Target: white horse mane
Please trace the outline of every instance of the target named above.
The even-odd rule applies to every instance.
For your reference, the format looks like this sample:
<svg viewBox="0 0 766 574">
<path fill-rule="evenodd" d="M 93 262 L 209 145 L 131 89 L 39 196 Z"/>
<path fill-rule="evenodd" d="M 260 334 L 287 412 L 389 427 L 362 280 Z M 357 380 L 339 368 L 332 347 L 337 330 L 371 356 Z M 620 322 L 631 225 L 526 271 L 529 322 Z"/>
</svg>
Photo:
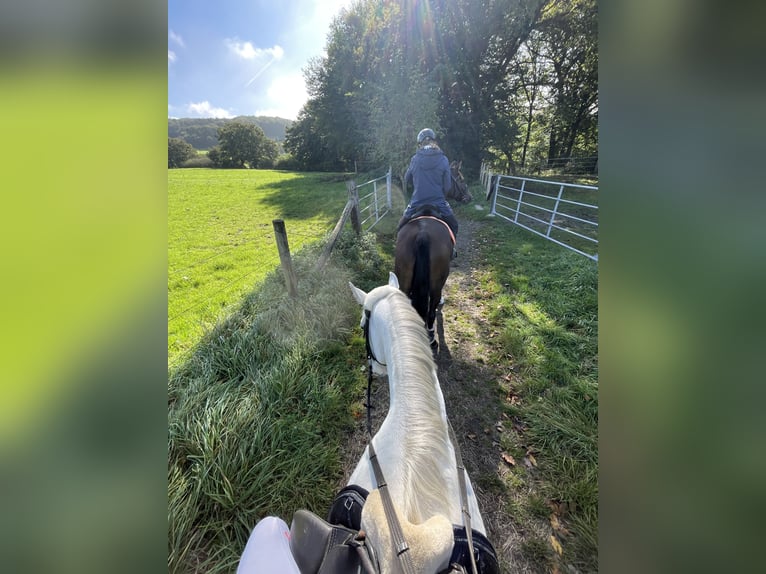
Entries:
<svg viewBox="0 0 766 574">
<path fill-rule="evenodd" d="M 404 406 L 399 423 L 407 426 L 397 432 L 402 456 L 400 478 L 405 485 L 401 511 L 410 522 L 419 523 L 437 514 L 453 515 L 448 509 L 458 500 L 444 500 L 449 490 L 445 474 L 454 472 L 454 459 L 449 443 L 444 403 L 436 372 L 436 367 L 423 322 L 404 293 L 393 287 L 385 286 L 374 289 L 364 303 L 369 304 L 373 316 L 384 319 L 390 343 L 386 359 L 390 387 L 395 390 L 397 403 Z M 388 305 L 378 306 L 384 299 Z"/>
</svg>

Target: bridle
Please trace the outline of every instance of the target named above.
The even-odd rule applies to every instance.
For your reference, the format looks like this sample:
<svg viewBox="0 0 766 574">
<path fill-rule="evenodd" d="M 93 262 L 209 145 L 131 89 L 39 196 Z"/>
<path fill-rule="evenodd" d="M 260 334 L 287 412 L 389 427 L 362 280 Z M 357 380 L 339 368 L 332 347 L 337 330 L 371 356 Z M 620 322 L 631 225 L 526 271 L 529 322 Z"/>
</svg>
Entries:
<svg viewBox="0 0 766 574">
<path fill-rule="evenodd" d="M 462 195 L 464 193 L 461 189 L 460 183 L 456 176 L 455 175 L 451 173 L 450 176 L 454 185 Z"/>
<path fill-rule="evenodd" d="M 383 366 L 387 366 L 376 358 L 370 344 L 369 327 L 371 319 L 371 309 L 364 309 L 365 321 L 363 327 L 368 363 L 368 373 L 367 402 L 365 406 L 367 410 L 367 427 L 369 436 L 368 453 L 369 458 L 381 498 L 387 522 L 401 567 L 404 574 L 415 574 L 409 547 L 406 541 L 400 524 L 395 512 L 392 500 L 372 442 L 371 417 L 371 388 L 373 361 Z M 449 438 L 452 443 L 455 454 L 461 503 L 461 509 L 469 551 L 472 573 L 478 574 L 472 535 L 470 511 L 468 505 L 467 490 L 465 478 L 465 471 L 459 446 L 451 422 L 447 419 Z M 451 569 L 444 572 L 452 572 Z"/>
<path fill-rule="evenodd" d="M 365 321 L 363 327 L 368 364 L 367 399 L 367 401 L 364 405 L 367 411 L 367 428 L 370 439 L 372 438 L 371 423 L 371 411 L 374 407 L 371 403 L 371 388 L 373 372 L 373 362 L 376 362 L 380 365 L 385 367 L 386 365 L 378 360 L 375 356 L 370 343 L 369 329 L 371 318 L 371 309 L 364 309 Z"/>
<path fill-rule="evenodd" d="M 469 197 L 469 195 L 467 192 L 468 187 L 464 180 L 463 181 L 464 188 L 461 188 L 460 182 L 458 180 L 455 175 L 450 172 L 450 176 L 452 180 L 454 186 L 457 191 L 460 195 L 457 201 L 462 201 Z"/>
</svg>

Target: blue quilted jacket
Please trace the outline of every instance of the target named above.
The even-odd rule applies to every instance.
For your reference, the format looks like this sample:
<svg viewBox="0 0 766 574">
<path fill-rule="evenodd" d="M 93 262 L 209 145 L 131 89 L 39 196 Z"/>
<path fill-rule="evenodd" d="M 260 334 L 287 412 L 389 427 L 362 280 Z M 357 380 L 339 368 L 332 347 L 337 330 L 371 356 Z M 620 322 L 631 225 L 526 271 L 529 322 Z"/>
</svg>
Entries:
<svg viewBox="0 0 766 574">
<path fill-rule="evenodd" d="M 428 145 L 417 150 L 410 163 L 405 175 L 405 185 L 414 184 L 414 192 L 408 207 L 414 208 L 424 205 L 433 205 L 452 213 L 444 195 L 450 190 L 452 184 L 449 163 L 446 157 L 440 148 Z"/>
</svg>

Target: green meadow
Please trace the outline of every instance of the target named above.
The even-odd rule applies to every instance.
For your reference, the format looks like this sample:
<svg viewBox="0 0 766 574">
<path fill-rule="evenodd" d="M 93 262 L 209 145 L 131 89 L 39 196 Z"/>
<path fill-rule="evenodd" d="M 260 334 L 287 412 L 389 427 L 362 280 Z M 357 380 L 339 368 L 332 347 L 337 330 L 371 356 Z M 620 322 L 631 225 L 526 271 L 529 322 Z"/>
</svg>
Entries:
<svg viewBox="0 0 766 574">
<path fill-rule="evenodd" d="M 263 170 L 168 169 L 168 365 L 174 366 L 187 356 L 204 332 L 224 317 L 280 263 L 271 221 L 278 218 L 285 221 L 291 252 L 322 238 L 334 227 L 347 199 L 346 187 L 341 177 L 325 174 L 308 174 Z"/>
</svg>

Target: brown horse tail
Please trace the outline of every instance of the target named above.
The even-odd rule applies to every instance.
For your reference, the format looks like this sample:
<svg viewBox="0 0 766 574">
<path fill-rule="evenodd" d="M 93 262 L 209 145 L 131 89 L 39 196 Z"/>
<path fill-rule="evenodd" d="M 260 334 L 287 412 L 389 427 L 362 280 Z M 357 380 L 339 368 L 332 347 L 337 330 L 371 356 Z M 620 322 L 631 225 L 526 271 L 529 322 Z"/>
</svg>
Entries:
<svg viewBox="0 0 766 574">
<path fill-rule="evenodd" d="M 411 299 L 414 307 L 420 316 L 426 321 L 428 316 L 430 285 L 430 239 L 428 233 L 424 231 L 419 231 L 415 239 L 414 245 L 415 251 L 415 262 L 411 292 Z"/>
</svg>

